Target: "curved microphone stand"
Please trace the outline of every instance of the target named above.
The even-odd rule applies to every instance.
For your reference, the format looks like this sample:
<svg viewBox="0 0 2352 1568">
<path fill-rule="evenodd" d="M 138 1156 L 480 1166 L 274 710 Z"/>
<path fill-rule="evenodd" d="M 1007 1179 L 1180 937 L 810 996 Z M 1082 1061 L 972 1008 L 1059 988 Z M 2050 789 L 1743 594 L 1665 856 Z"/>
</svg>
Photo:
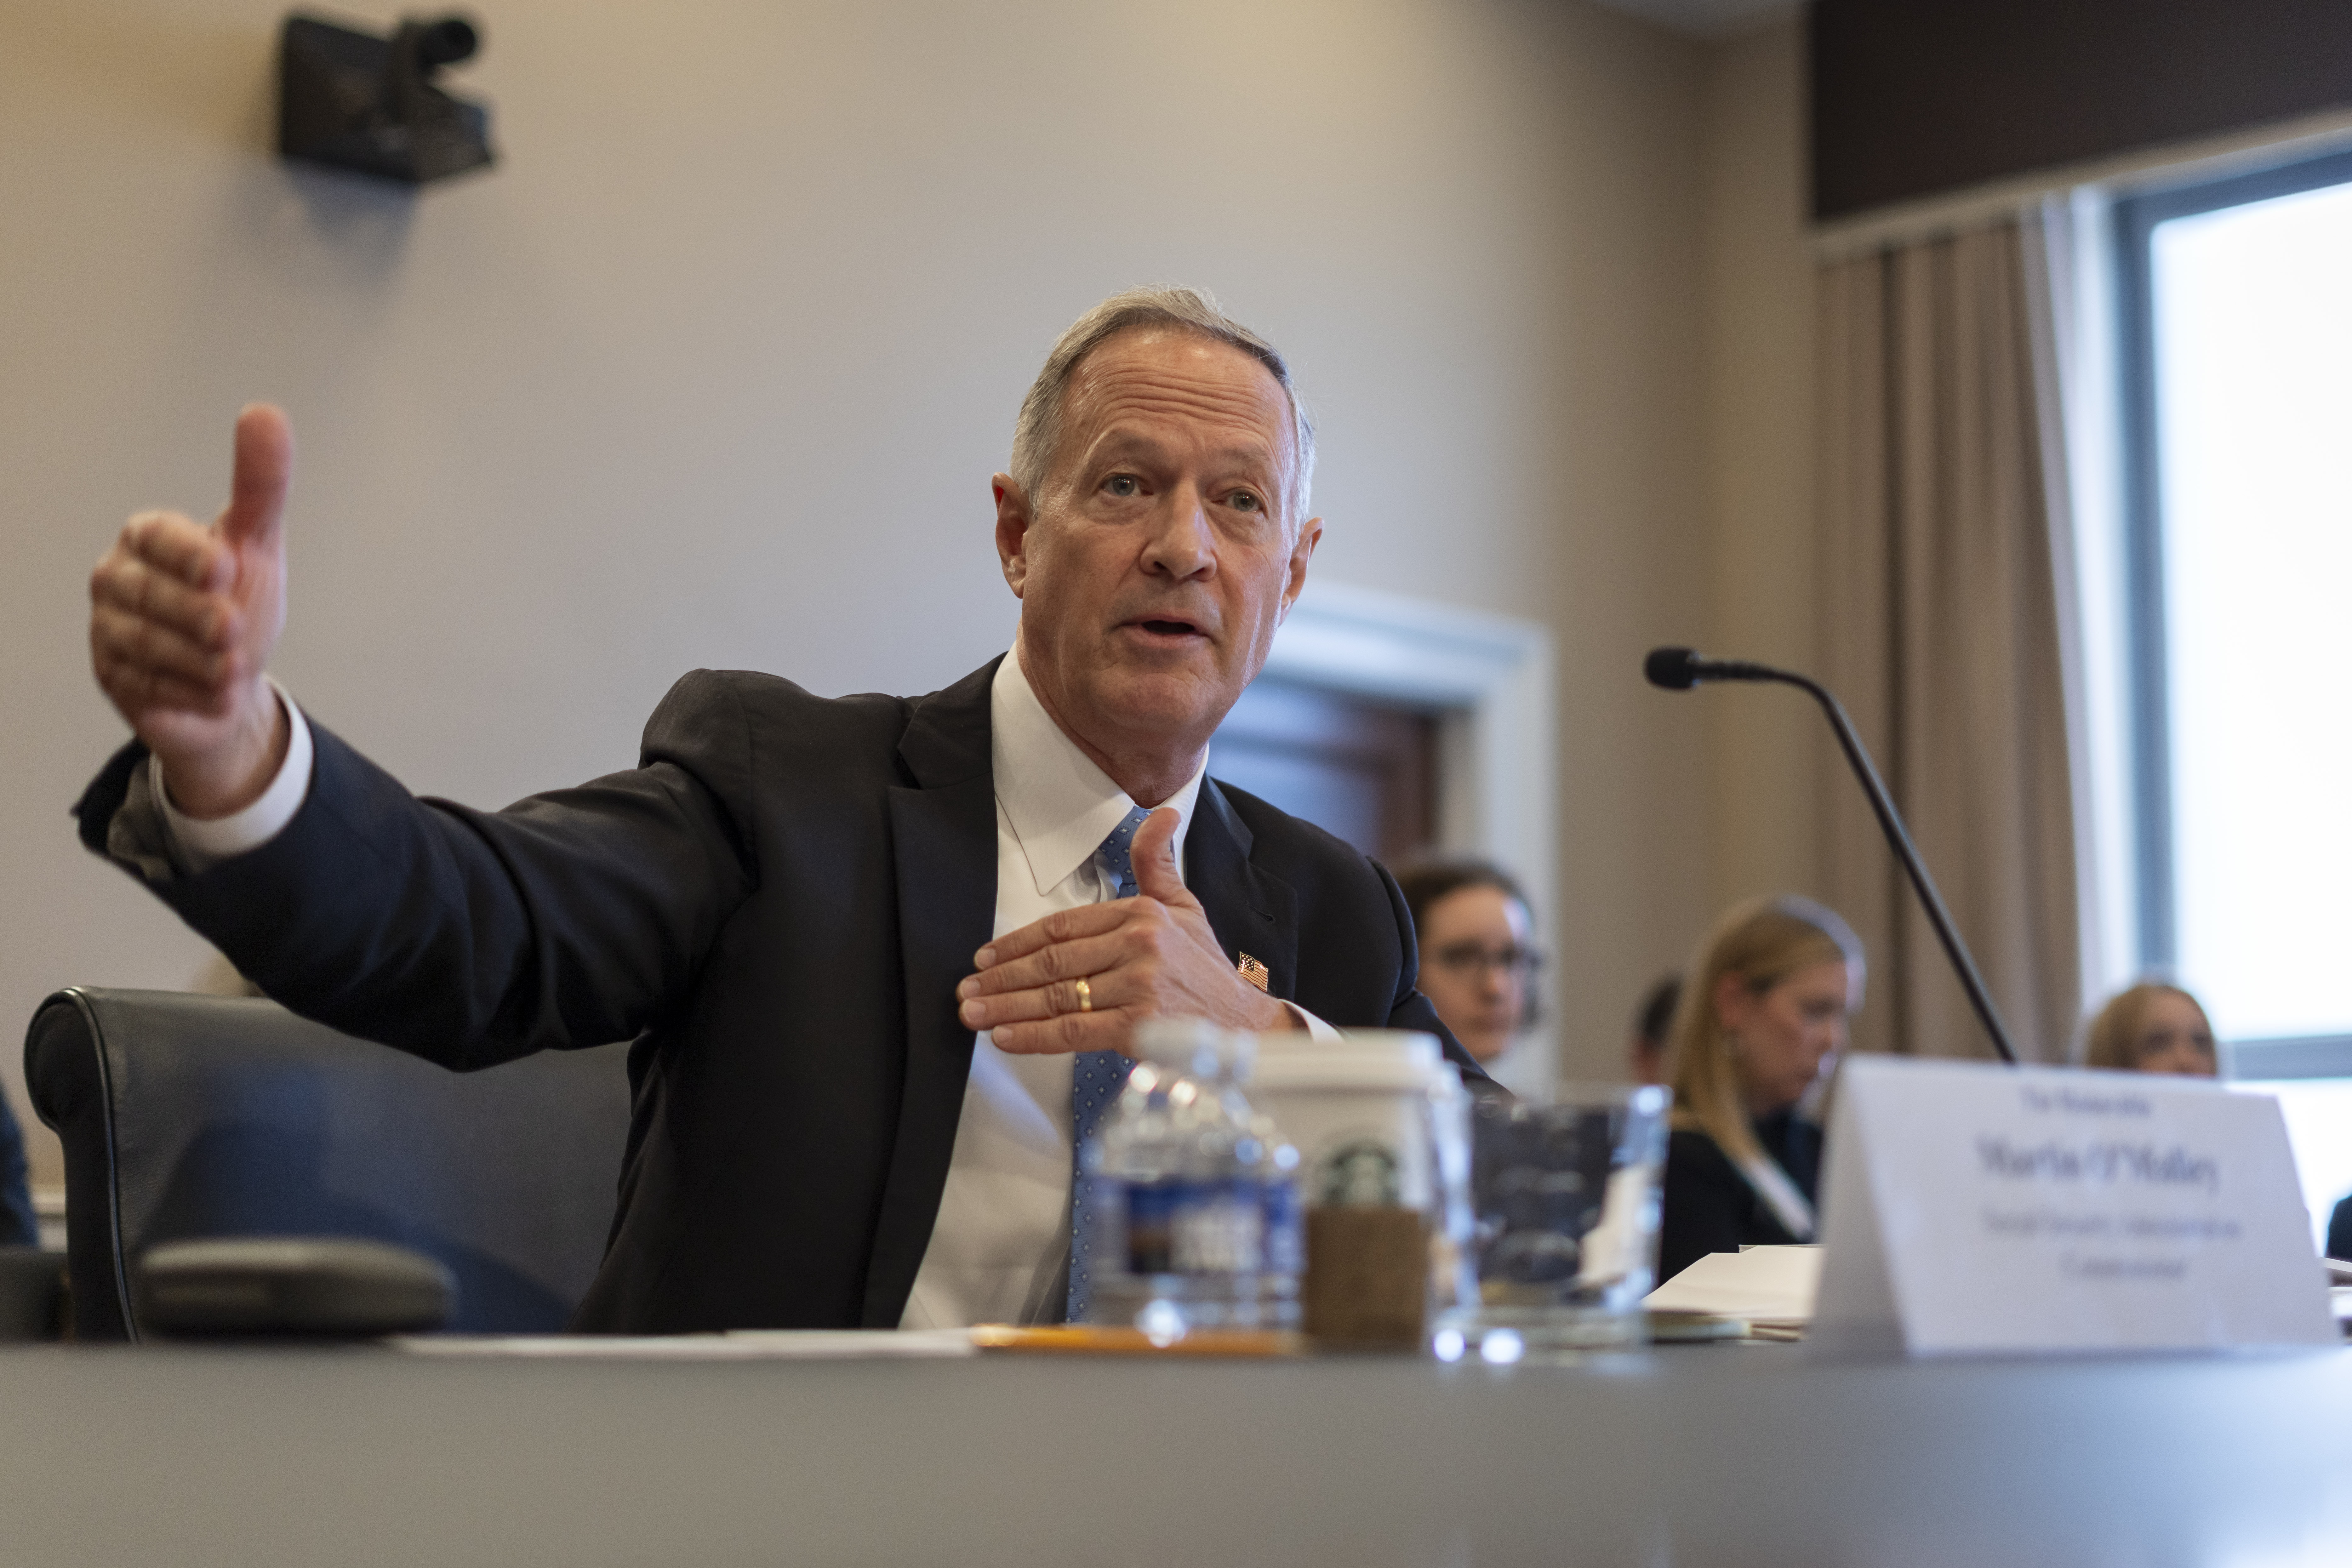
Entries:
<svg viewBox="0 0 2352 1568">
<path fill-rule="evenodd" d="M 1651 683 L 1666 689 L 1685 690 L 1700 682 L 1727 680 L 1782 683 L 1808 692 L 1822 706 L 1898 861 L 1903 866 L 1973 1007 L 2001 1060 L 2014 1067 L 2019 1060 L 1984 982 L 1879 774 L 1841 705 L 1827 689 L 1807 676 L 1747 661 L 1707 659 L 1683 647 L 1653 649 L 1644 661 L 1644 674 Z"/>
</svg>

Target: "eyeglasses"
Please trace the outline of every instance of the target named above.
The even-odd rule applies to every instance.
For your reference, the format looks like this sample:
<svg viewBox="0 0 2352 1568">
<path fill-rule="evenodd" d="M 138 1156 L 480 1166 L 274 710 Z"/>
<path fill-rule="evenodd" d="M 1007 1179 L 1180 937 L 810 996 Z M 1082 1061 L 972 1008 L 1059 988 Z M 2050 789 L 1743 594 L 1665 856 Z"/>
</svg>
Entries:
<svg viewBox="0 0 2352 1568">
<path fill-rule="evenodd" d="M 1480 978 L 1487 970 L 1500 970 L 1521 981 L 1530 977 L 1541 967 L 1541 954 L 1533 950 L 1514 945 L 1491 950 L 1474 942 L 1451 944 L 1436 951 L 1432 963 L 1456 979 Z"/>
</svg>

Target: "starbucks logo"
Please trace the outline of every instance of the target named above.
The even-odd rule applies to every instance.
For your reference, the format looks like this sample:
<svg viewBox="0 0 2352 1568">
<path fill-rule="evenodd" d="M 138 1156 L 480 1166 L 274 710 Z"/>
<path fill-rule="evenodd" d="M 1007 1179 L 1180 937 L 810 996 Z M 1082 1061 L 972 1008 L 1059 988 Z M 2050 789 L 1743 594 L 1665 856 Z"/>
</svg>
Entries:
<svg viewBox="0 0 2352 1568">
<path fill-rule="evenodd" d="M 1397 1157 L 1385 1144 L 1367 1140 L 1343 1143 L 1330 1152 L 1322 1163 L 1316 1198 L 1319 1206 L 1350 1208 L 1392 1207 L 1400 1205 L 1401 1187 Z"/>
</svg>

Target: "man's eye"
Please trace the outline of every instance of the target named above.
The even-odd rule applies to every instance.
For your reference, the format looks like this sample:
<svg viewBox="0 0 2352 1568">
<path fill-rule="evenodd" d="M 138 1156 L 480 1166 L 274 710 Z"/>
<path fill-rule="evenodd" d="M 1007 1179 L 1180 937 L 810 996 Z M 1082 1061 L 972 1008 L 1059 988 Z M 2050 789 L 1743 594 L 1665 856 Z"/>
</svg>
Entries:
<svg viewBox="0 0 2352 1568">
<path fill-rule="evenodd" d="M 1240 490 L 1234 493 L 1229 499 L 1231 504 L 1241 510 L 1262 510 L 1262 504 L 1259 498 L 1254 492 Z"/>
<path fill-rule="evenodd" d="M 1127 498 L 1139 494 L 1139 483 L 1132 475 L 1116 475 L 1105 481 L 1104 489 L 1107 492 L 1117 497 Z"/>
</svg>

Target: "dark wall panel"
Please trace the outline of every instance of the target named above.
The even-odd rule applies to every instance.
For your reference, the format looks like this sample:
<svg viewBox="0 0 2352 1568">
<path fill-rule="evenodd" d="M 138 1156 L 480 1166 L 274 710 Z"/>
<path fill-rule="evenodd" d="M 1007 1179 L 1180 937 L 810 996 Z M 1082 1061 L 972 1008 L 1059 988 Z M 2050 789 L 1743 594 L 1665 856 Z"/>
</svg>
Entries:
<svg viewBox="0 0 2352 1568">
<path fill-rule="evenodd" d="M 1824 220 L 2031 171 L 2352 104 L 2352 0 L 1817 0 L 1811 9 L 1811 125 L 1814 216 Z"/>
</svg>

